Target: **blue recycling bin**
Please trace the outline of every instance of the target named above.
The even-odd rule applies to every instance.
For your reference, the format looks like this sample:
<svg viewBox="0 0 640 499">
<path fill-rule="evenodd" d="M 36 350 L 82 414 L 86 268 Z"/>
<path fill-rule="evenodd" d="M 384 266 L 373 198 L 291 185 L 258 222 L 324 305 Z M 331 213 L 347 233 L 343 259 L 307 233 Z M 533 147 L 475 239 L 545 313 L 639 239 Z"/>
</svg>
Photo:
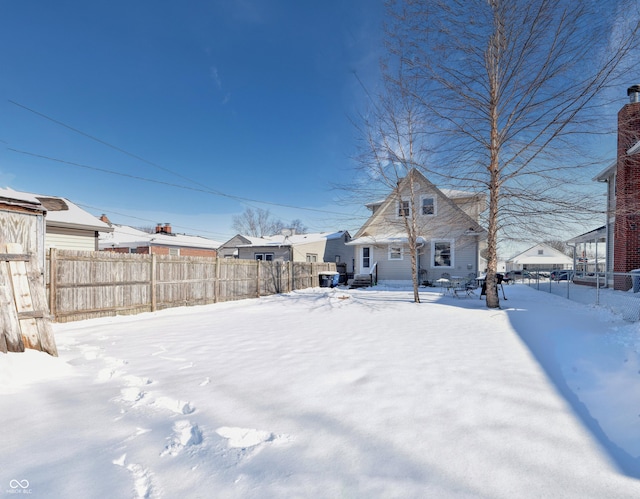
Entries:
<svg viewBox="0 0 640 499">
<path fill-rule="evenodd" d="M 328 271 L 324 272 L 319 272 L 319 283 L 320 287 L 328 287 L 332 288 L 338 286 L 340 274 L 337 272 L 333 272 Z"/>
</svg>

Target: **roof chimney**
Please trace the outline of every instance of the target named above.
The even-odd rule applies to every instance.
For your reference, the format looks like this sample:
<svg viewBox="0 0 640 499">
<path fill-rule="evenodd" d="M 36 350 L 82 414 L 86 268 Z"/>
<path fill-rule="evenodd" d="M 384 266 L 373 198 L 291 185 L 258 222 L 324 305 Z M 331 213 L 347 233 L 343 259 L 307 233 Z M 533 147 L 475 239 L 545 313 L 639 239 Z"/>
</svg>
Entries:
<svg viewBox="0 0 640 499">
<path fill-rule="evenodd" d="M 627 89 L 627 95 L 628 95 L 630 99 L 630 103 L 639 103 L 640 101 L 640 85 L 633 85 Z"/>
<path fill-rule="evenodd" d="M 163 232 L 167 234 L 171 234 L 172 233 L 172 229 L 170 223 L 165 223 L 163 230 Z"/>
<path fill-rule="evenodd" d="M 163 227 L 161 223 L 157 223 L 156 225 L 155 232 L 156 234 L 164 232 L 163 231 Z"/>
</svg>

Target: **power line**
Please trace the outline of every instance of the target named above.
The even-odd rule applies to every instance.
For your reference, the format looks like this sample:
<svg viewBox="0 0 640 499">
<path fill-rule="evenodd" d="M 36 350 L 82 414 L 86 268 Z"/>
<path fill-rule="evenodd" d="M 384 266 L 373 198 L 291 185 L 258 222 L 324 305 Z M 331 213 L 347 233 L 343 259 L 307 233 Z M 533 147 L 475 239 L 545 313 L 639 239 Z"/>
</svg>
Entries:
<svg viewBox="0 0 640 499">
<path fill-rule="evenodd" d="M 299 210 L 345 216 L 349 216 L 349 214 L 312 208 L 308 208 L 272 202 L 263 201 L 237 196 L 227 194 L 204 188 L 191 187 L 164 181 L 157 180 L 130 174 L 124 173 L 84 164 L 73 162 L 31 152 L 8 147 L 7 149 L 14 152 L 25 155 L 77 167 L 138 180 L 186 190 L 215 195 L 243 202 L 257 203 Z"/>
<path fill-rule="evenodd" d="M 71 126 L 65 123 L 17 102 L 9 99 L 8 102 L 23 109 L 65 128 L 121 153 L 154 167 L 200 186 L 208 188 L 198 182 L 142 157 L 112 144 L 99 138 Z"/>
<path fill-rule="evenodd" d="M 102 213 L 106 213 L 132 219 L 154 224 L 154 225 L 158 223 L 157 219 L 153 220 L 117 212 L 112 210 L 80 203 L 74 203 L 79 206 L 86 209 L 98 211 Z M 228 239 L 231 236 L 218 232 L 210 231 L 192 227 L 172 223 L 171 225 L 176 228 L 190 230 L 200 234 L 210 234 L 216 236 L 221 236 Z M 125 225 L 123 224 L 115 224 L 118 225 Z"/>
<path fill-rule="evenodd" d="M 254 203 L 299 210 L 351 217 L 353 215 L 343 213 L 296 206 L 279 203 L 269 202 L 227 194 L 217 190 L 212 189 L 207 186 L 133 153 L 119 147 L 40 112 L 10 99 L 7 101 L 14 105 L 96 142 L 135 159 L 166 172 L 188 181 L 200 187 L 199 189 L 181 185 L 113 171 L 89 165 L 85 165 L 25 151 L 12 148 L 7 148 L 11 151 L 39 158 L 114 175 L 117 175 L 134 179 L 168 186 L 193 191 L 216 195 L 245 203 Z"/>
</svg>

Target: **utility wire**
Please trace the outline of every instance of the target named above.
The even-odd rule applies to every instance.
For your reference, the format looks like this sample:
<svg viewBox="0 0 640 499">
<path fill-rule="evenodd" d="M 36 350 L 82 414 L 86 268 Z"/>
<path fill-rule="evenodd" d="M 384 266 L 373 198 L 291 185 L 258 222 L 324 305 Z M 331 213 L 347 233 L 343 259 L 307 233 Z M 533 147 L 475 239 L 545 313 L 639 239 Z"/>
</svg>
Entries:
<svg viewBox="0 0 640 499">
<path fill-rule="evenodd" d="M 330 214 L 334 215 L 349 216 L 349 214 L 320 209 L 308 208 L 272 202 L 260 201 L 243 197 L 231 195 L 205 188 L 199 188 L 186 186 L 182 185 L 119 172 L 89 165 L 73 162 L 9 147 L 6 149 L 20 154 L 82 168 L 100 172 L 124 177 L 142 181 L 192 191 L 215 195 L 243 202 L 248 202 L 259 203 L 274 206 L 306 211 Z"/>
<path fill-rule="evenodd" d="M 217 195 L 245 203 L 255 203 L 319 213 L 323 213 L 351 217 L 349 214 L 337 212 L 307 208 L 279 203 L 269 202 L 227 194 L 217 190 L 212 189 L 207 186 L 142 157 L 121 148 L 40 112 L 10 99 L 7 101 L 14 105 L 96 142 L 144 163 L 176 176 L 194 184 L 201 188 L 199 189 L 122 173 L 87 165 L 84 165 L 16 149 L 8 148 L 10 150 L 18 153 L 79 167 L 153 183 L 194 191 Z M 360 80 L 356 73 L 356 78 Z"/>
<path fill-rule="evenodd" d="M 74 132 L 130 157 L 183 179 L 200 186 L 208 189 L 213 192 L 214 191 L 196 181 L 160 165 L 112 144 L 60 121 L 45 114 L 12 100 L 8 100 L 8 102 L 23 109 Z"/>
</svg>

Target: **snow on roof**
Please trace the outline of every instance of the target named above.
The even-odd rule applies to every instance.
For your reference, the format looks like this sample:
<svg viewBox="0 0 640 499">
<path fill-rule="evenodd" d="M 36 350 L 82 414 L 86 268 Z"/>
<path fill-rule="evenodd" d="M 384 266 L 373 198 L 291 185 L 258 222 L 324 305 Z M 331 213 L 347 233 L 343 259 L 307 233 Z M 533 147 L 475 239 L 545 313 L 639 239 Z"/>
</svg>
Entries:
<svg viewBox="0 0 640 499">
<path fill-rule="evenodd" d="M 379 244 L 408 243 L 408 238 L 406 234 L 397 233 L 399 234 L 382 235 L 376 236 L 365 236 L 354 239 L 346 243 L 346 245 Z M 427 241 L 422 237 L 420 236 L 415 239 L 418 244 L 423 244 Z"/>
<path fill-rule="evenodd" d="M 112 230 L 110 226 L 65 198 L 54 196 L 49 196 L 31 193 L 16 191 L 12 189 L 0 189 L 0 197 L 19 200 L 39 205 L 46 211 L 45 218 L 47 226 L 52 226 L 87 229 L 104 232 L 109 232 Z"/>
<path fill-rule="evenodd" d="M 292 246 L 335 239 L 343 237 L 346 231 L 337 231 L 339 232 L 327 233 L 324 232 L 320 233 L 298 234 L 289 236 L 281 235 L 277 235 L 260 238 L 246 236 L 242 236 L 251 241 L 251 244 L 237 245 L 240 247 L 267 246 Z"/>
<path fill-rule="evenodd" d="M 199 236 L 192 236 L 183 234 L 149 233 L 129 226 L 113 224 L 113 232 L 109 234 L 101 234 L 99 238 L 99 248 L 104 249 L 116 247 L 127 247 L 132 248 L 152 245 L 161 246 L 186 247 L 208 249 L 216 249 L 221 246 L 220 242 Z"/>
<path fill-rule="evenodd" d="M 22 192 L 16 191 L 10 188 L 0 188 L 0 198 L 11 200 L 15 200 L 40 205 L 40 201 L 33 194 Z"/>
</svg>

